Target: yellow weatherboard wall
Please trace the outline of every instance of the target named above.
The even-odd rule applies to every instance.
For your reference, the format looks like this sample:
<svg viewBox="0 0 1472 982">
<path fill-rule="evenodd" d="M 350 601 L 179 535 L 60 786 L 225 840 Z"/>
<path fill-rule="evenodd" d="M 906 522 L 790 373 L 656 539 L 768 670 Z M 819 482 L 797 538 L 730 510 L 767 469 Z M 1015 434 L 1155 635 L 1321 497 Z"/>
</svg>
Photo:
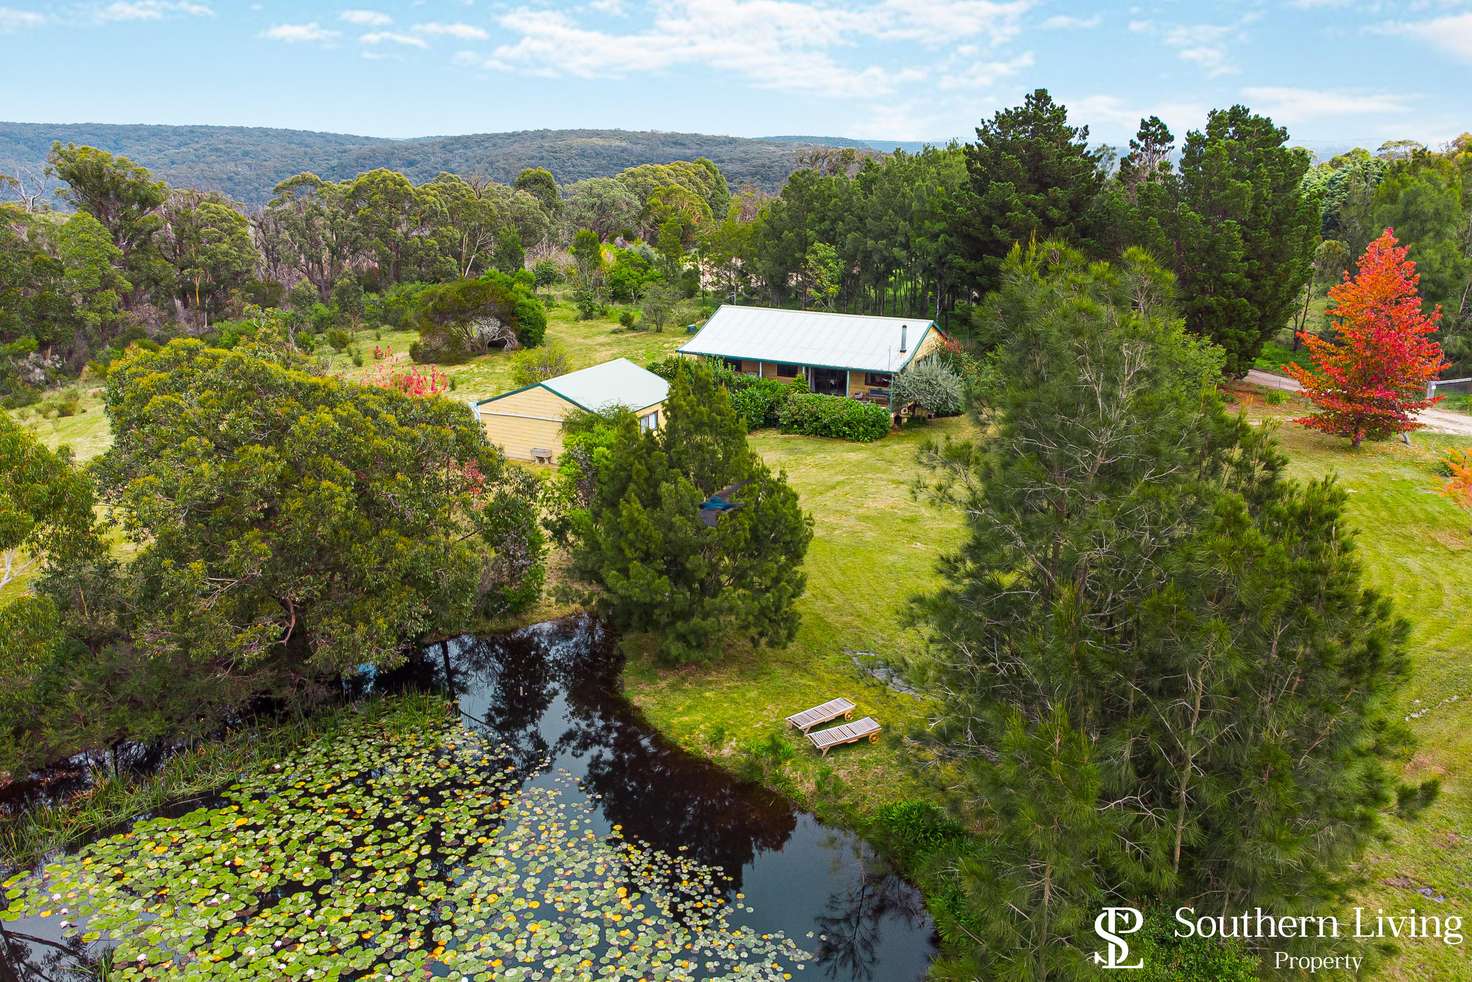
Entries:
<svg viewBox="0 0 1472 982">
<path fill-rule="evenodd" d="M 502 449 L 510 459 L 533 460 L 532 448 L 551 450 L 554 457 L 561 453 L 563 446 L 561 429 L 563 420 L 578 409 L 575 405 L 550 390 L 536 386 L 479 406 L 481 421 L 489 441 Z"/>
<path fill-rule="evenodd" d="M 555 460 L 563 451 L 562 424 L 567 417 L 580 410 L 575 404 L 547 388 L 535 386 L 479 405 L 481 421 L 488 440 L 499 448 L 512 460 L 534 461 L 533 449 L 549 450 Z M 641 419 L 660 412 L 657 424 L 662 426 L 664 402 L 637 410 L 637 416 Z"/>
</svg>

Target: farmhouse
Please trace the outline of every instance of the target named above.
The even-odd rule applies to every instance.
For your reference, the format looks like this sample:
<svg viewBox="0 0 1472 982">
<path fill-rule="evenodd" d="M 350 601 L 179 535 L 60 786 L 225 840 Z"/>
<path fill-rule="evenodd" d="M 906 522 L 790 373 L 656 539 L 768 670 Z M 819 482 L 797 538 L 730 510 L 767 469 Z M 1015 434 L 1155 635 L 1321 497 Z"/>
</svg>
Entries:
<svg viewBox="0 0 1472 982">
<path fill-rule="evenodd" d="M 620 404 L 634 412 L 645 430 L 660 427 L 663 405 L 668 395 L 668 382 L 626 359 L 621 358 L 470 403 L 490 442 L 498 446 L 510 459 L 552 461 L 563 450 L 562 427 L 566 418 L 578 411 L 598 412 Z"/>
<path fill-rule="evenodd" d="M 805 378 L 811 391 L 829 395 L 848 396 L 887 403 L 892 376 L 917 359 L 938 350 L 945 337 L 932 320 L 722 305 L 694 337 L 679 349 L 683 355 L 720 359 L 731 369 L 747 374 L 780 379 Z"/>
</svg>

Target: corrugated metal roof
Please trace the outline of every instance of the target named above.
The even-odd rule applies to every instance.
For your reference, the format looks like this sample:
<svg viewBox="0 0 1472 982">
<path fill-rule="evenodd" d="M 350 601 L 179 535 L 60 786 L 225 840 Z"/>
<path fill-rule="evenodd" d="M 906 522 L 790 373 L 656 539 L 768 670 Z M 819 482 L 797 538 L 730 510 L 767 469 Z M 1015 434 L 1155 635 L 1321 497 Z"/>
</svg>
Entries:
<svg viewBox="0 0 1472 982">
<path fill-rule="evenodd" d="M 680 349 L 683 353 L 858 370 L 888 372 L 897 371 L 909 361 L 933 322 L 927 318 L 899 318 L 729 305 L 721 306 L 698 333 Z M 902 334 L 905 350 L 901 351 Z"/>
<path fill-rule="evenodd" d="M 662 378 L 624 358 L 620 358 L 544 381 L 543 386 L 589 411 L 601 411 L 619 404 L 636 411 L 664 401 L 668 398 L 668 383 Z"/>
</svg>

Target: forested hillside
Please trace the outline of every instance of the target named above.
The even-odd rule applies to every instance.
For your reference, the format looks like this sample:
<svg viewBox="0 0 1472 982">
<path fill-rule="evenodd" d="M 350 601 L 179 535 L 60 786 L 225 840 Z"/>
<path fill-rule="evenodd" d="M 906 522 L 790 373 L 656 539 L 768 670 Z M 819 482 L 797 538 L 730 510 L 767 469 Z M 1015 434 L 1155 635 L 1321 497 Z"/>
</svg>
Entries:
<svg viewBox="0 0 1472 982">
<path fill-rule="evenodd" d="M 543 130 L 397 140 L 317 132 L 247 127 L 20 123 L 0 122 L 0 173 L 30 172 L 40 179 L 53 141 L 91 146 L 130 158 L 173 186 L 220 192 L 251 207 L 264 205 L 278 181 L 308 170 L 330 180 L 342 180 L 376 168 L 395 169 L 420 184 L 443 172 L 480 176 L 507 183 L 528 166 L 547 167 L 560 185 L 591 177 L 610 176 L 635 165 L 706 157 L 716 163 L 735 188 L 747 183 L 775 192 L 794 169 L 807 142 L 802 138 L 784 138 L 778 141 L 698 134 L 611 130 Z"/>
</svg>

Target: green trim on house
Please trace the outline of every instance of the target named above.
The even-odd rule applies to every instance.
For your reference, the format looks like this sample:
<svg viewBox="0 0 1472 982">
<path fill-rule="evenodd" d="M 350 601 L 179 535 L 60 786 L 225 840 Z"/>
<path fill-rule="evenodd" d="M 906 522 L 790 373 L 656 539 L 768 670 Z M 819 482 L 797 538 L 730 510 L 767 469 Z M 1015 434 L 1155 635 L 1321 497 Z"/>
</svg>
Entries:
<svg viewBox="0 0 1472 982">
<path fill-rule="evenodd" d="M 678 354 L 693 357 L 720 359 L 731 359 L 741 361 L 757 361 L 763 364 L 782 365 L 797 365 L 801 367 L 848 371 L 877 371 L 863 366 L 822 364 L 809 362 L 793 362 L 775 359 L 761 359 L 748 356 L 711 352 L 686 352 L 683 346 L 677 349 Z M 910 350 L 906 359 L 898 368 L 887 370 L 893 373 L 897 373 L 909 365 L 930 333 L 934 331 L 944 337 L 944 333 L 933 320 L 925 324 L 925 329 Z"/>
</svg>

